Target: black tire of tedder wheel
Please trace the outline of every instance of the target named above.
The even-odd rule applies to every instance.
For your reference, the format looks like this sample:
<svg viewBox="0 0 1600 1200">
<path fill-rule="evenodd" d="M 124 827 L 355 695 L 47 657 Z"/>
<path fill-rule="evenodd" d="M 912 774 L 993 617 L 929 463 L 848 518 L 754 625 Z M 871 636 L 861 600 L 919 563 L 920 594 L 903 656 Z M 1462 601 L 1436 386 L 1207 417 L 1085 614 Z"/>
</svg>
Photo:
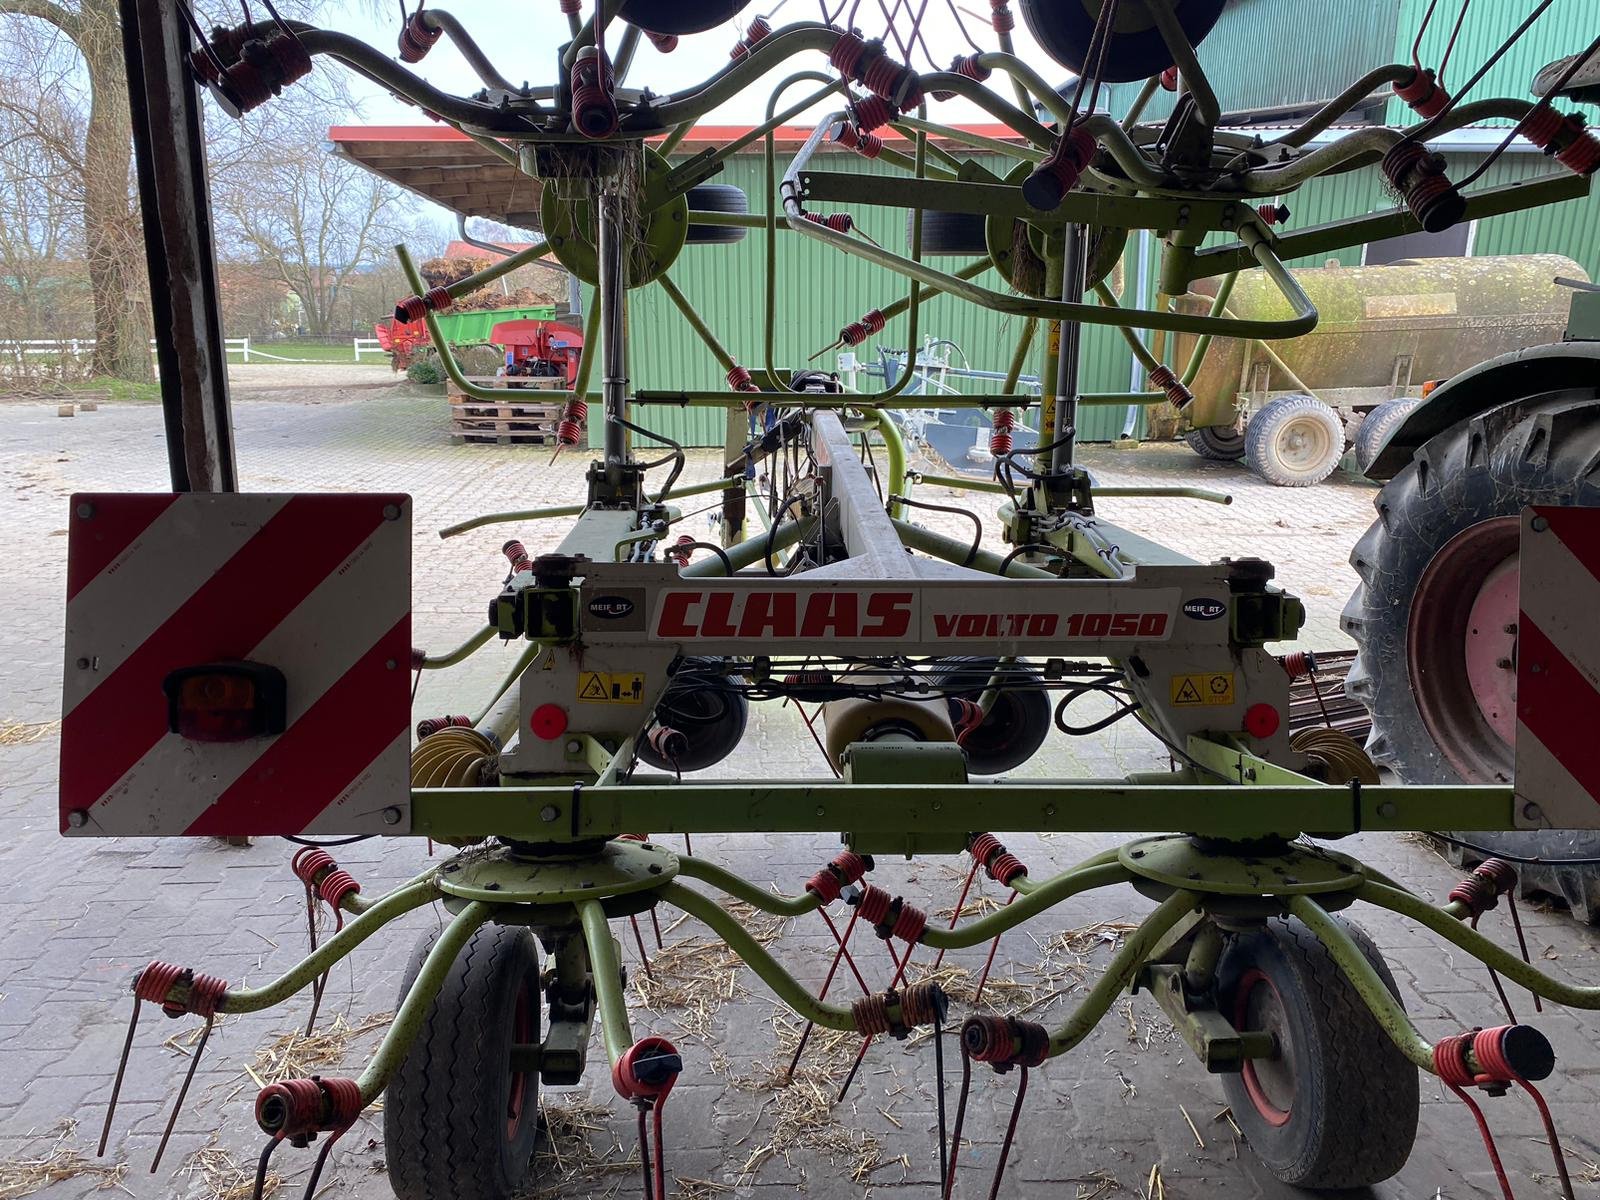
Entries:
<svg viewBox="0 0 1600 1200">
<path fill-rule="evenodd" d="M 1396 1174 L 1406 1162 L 1414 1143 L 1419 1113 L 1419 1073 L 1389 1038 L 1321 942 L 1298 920 L 1272 918 L 1261 929 L 1230 938 L 1218 967 L 1219 1010 L 1241 1030 L 1267 1028 L 1277 1035 L 1280 1049 L 1273 1059 L 1253 1061 L 1243 1072 L 1223 1076 L 1223 1087 L 1235 1120 L 1258 1157 L 1281 1182 L 1310 1189 L 1366 1188 Z M 1337 917 L 1390 990 L 1398 997 L 1396 985 L 1378 950 L 1360 927 Z"/>
<path fill-rule="evenodd" d="M 1374 501 L 1379 517 L 1357 543 L 1350 560 L 1361 581 L 1343 612 L 1341 624 L 1357 644 L 1358 654 L 1346 681 L 1346 692 L 1366 706 L 1373 722 L 1366 749 L 1375 762 L 1390 767 L 1407 783 L 1450 784 L 1461 782 L 1430 737 L 1416 704 L 1407 655 L 1411 597 L 1428 562 L 1453 536 L 1482 521 L 1515 514 L 1531 503 L 1600 506 L 1600 398 L 1590 389 L 1549 394 L 1513 401 L 1440 432 L 1417 450 L 1411 462 L 1385 485 Z M 1462 831 L 1451 833 L 1493 852 L 1536 858 L 1600 858 L 1600 831 Z M 1600 867 L 1517 864 L 1520 891 L 1561 897 L 1580 919 L 1600 924 Z M 1487 853 L 1468 851 L 1465 862 L 1481 861 Z M 1453 861 L 1464 861 L 1458 848 L 1450 853 Z"/>
<path fill-rule="evenodd" d="M 513 1043 L 540 1041 L 539 957 L 532 932 L 523 927 L 485 925 L 474 934 L 451 967 L 442 988 L 425 1015 L 422 1028 L 387 1089 L 383 1111 L 385 1150 L 389 1179 L 397 1200 L 510 1200 L 529 1186 L 539 1121 L 537 1072 L 515 1075 L 509 1065 Z M 425 932 L 415 946 L 399 991 L 403 1001 L 440 932 L 436 929 Z"/>
<path fill-rule="evenodd" d="M 922 249 L 923 256 L 970 255 L 985 255 L 988 251 L 986 232 L 987 217 L 977 214 L 932 210 L 923 212 Z M 907 251 L 911 250 L 915 212 L 907 211 Z"/>
<path fill-rule="evenodd" d="M 673 678 L 664 690 L 653 715 L 653 723 L 668 725 L 686 736 L 689 749 L 674 763 L 661 756 L 646 737 L 634 748 L 639 760 L 661 771 L 700 771 L 727 758 L 742 740 L 748 722 L 749 702 L 725 675 L 708 673 L 696 674 L 696 667 L 721 669 L 722 659 L 686 656 L 672 667 Z"/>
<path fill-rule="evenodd" d="M 690 210 L 728 214 L 749 214 L 749 204 L 747 194 L 738 186 L 718 184 L 703 184 L 691 188 L 685 196 Z M 701 224 L 690 223 L 685 241 L 686 245 L 733 244 L 744 240 L 749 230 L 741 226 Z"/>
<path fill-rule="evenodd" d="M 982 724 L 962 742 L 973 775 L 998 775 L 1022 765 L 1038 751 L 1052 728 L 1053 712 L 1049 696 L 1032 673 L 1018 669 L 1016 685 L 1002 689 Z M 956 697 L 977 702 L 992 677 L 999 660 L 991 657 L 954 657 L 941 660 L 933 672 L 935 685 Z"/>
</svg>

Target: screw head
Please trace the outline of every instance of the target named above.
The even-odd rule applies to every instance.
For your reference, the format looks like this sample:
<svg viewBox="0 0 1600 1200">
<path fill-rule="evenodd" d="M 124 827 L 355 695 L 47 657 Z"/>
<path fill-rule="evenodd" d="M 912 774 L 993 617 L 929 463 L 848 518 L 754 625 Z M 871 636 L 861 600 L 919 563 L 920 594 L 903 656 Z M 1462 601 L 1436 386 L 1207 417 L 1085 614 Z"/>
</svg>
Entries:
<svg viewBox="0 0 1600 1200">
<path fill-rule="evenodd" d="M 88 502 L 83 502 L 78 505 L 76 509 L 77 516 L 82 519 L 92 519 L 95 514 L 95 508 L 93 504 Z"/>
<path fill-rule="evenodd" d="M 1542 809 L 1537 803 L 1529 802 L 1522 807 L 1522 816 L 1529 821 L 1536 821 L 1542 818 Z"/>
<path fill-rule="evenodd" d="M 565 745 L 565 750 L 567 754 L 575 755 L 581 753 L 582 749 L 582 743 L 576 739 L 571 739 Z"/>
<path fill-rule="evenodd" d="M 548 823 L 555 821 L 559 815 L 559 811 L 555 805 L 546 805 L 540 811 L 540 817 L 543 822 Z"/>
<path fill-rule="evenodd" d="M 392 658 L 385 660 L 385 668 L 392 671 L 396 669 L 398 664 L 396 660 Z"/>
<path fill-rule="evenodd" d="M 1044 815 L 1048 818 L 1054 817 L 1056 814 L 1056 807 L 1053 805 L 1047 805 L 1044 810 Z"/>
<path fill-rule="evenodd" d="M 396 825 L 400 823 L 402 815 L 401 811 L 398 807 L 390 806 L 384 809 L 381 815 L 384 822 L 389 825 Z"/>
<path fill-rule="evenodd" d="M 86 811 L 82 809 L 73 809 L 68 812 L 67 817 L 68 825 L 73 828 L 83 828 L 88 823 L 88 815 Z"/>
<path fill-rule="evenodd" d="M 90 666 L 90 660 L 86 657 L 80 657 L 76 659 L 75 664 L 76 668 L 81 670 L 86 669 Z"/>
<path fill-rule="evenodd" d="M 1398 812 L 1398 806 L 1392 801 L 1386 801 L 1378 806 L 1378 814 L 1385 818 L 1394 818 Z"/>
<path fill-rule="evenodd" d="M 384 506 L 382 512 L 384 519 L 391 521 L 396 520 L 400 517 L 401 513 L 399 506 L 391 503 Z"/>
<path fill-rule="evenodd" d="M 1544 518 L 1540 516 L 1534 516 L 1530 522 L 1531 529 L 1535 532 L 1545 532 L 1548 528 L 1548 521 Z"/>
</svg>

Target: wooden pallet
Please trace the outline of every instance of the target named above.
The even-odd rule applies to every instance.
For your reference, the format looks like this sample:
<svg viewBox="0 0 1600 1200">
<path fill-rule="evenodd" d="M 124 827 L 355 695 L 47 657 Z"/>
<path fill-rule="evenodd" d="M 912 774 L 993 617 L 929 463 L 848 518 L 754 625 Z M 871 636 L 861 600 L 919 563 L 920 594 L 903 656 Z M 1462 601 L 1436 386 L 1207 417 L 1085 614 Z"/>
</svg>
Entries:
<svg viewBox="0 0 1600 1200">
<path fill-rule="evenodd" d="M 493 377 L 468 377 L 468 381 L 505 391 L 505 400 L 485 400 L 453 391 L 449 393 L 452 443 L 554 445 L 563 406 L 542 397 L 541 392 L 559 389 L 565 384 L 561 378 L 518 380 L 533 387 L 504 387 L 504 380 Z"/>
</svg>

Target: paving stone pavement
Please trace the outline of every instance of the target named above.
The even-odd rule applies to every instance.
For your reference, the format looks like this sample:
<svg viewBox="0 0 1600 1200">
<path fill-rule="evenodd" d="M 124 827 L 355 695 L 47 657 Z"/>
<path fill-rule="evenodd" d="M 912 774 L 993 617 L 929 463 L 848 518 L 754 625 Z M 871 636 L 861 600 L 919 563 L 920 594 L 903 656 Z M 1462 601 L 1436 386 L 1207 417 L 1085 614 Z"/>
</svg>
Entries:
<svg viewBox="0 0 1600 1200">
<path fill-rule="evenodd" d="M 0 751 L 0 1089 L 0 1162 L 40 1156 L 63 1119 L 80 1122 L 64 1144 L 91 1156 L 126 1022 L 130 973 L 153 957 L 188 963 L 237 982 L 262 983 L 301 953 L 305 916 L 284 843 L 263 840 L 246 849 L 177 840 L 63 841 L 55 831 L 56 737 L 49 732 Z M 311 383 L 245 375 L 235 415 L 241 474 L 248 489 L 404 489 L 415 496 L 415 629 L 419 645 L 448 648 L 474 630 L 503 570 L 500 527 L 441 543 L 436 528 L 479 512 L 569 501 L 580 494 L 583 455 L 448 444 L 440 400 L 415 396 L 377 372 L 347 369 Z M 667 1111 L 670 1163 L 684 1196 L 932 1196 L 937 1175 L 930 1047 L 873 1046 L 853 1097 L 834 1114 L 859 1153 L 781 1147 L 780 1099 L 753 1081 L 775 1063 L 775 1001 L 743 970 L 732 1000 L 709 1015 L 711 1038 L 685 1033 L 692 1011 L 635 1009 L 635 1029 L 673 1037 L 689 1064 Z M 1027 1198 L 1144 1195 L 1157 1164 L 1168 1197 L 1289 1197 L 1216 1117 L 1225 1100 L 1147 998 L 1122 1002 L 1079 1050 L 1033 1074 L 1004 1194 Z M 74 490 L 159 490 L 166 484 L 159 408 L 116 405 L 62 420 L 51 405 L 0 405 L 0 579 L 11 616 L 0 631 L 0 723 L 51 722 L 59 706 L 67 496 Z M 1103 504 L 1107 517 L 1197 557 L 1256 554 L 1277 563 L 1279 579 L 1308 602 L 1306 646 L 1341 647 L 1336 615 L 1354 581 L 1344 559 L 1371 514 L 1372 487 L 1337 478 L 1309 492 L 1270 489 L 1236 467 L 1202 462 L 1178 446 L 1151 446 L 1134 453 L 1089 447 L 1083 458 L 1105 483 L 1195 483 L 1232 492 L 1229 509 L 1191 501 L 1116 500 Z M 107 1161 L 130 1164 L 119 1186 L 133 1196 L 229 1197 L 199 1165 L 208 1146 L 248 1164 L 260 1148 L 247 1063 L 306 1014 L 304 997 L 275 1012 L 223 1021 L 202 1064 L 160 1174 L 145 1173 L 187 1051 L 163 1040 L 193 1027 L 147 1014 L 141 1025 Z M 1396 918 L 1364 911 L 1360 918 L 1391 962 L 1405 1001 L 1428 1037 L 1501 1021 L 1482 969 Z M 1535 1019 L 1556 1045 L 1560 1073 L 1546 1089 L 1585 1195 L 1600 1188 L 1600 1017 L 1547 1010 Z M 1425 1078 L 1421 1132 L 1410 1164 L 1375 1196 L 1456 1199 L 1499 1194 L 1463 1108 Z M 334 970 L 323 1012 L 352 1021 L 391 1009 L 412 937 L 439 919 L 432 909 L 413 914 Z M 837 847 L 832 836 L 749 835 L 696 839 L 696 851 L 759 882 L 794 891 Z M 995 970 L 1004 990 L 1016 991 L 1054 932 L 1137 919 L 1150 907 L 1125 888 L 1089 894 L 1029 923 L 1002 943 Z M 549 1195 L 637 1194 L 637 1172 L 617 1166 L 633 1146 L 632 1122 L 598 1069 L 586 1090 L 609 1111 L 593 1119 L 592 1139 L 611 1168 L 552 1180 Z M 1161 766 L 1157 746 L 1126 722 L 1100 735 L 1046 748 L 1027 773 L 1106 775 Z M 792 711 L 765 707 L 720 775 L 784 775 L 817 770 L 816 752 Z M 1486 1104 L 1519 1196 L 1556 1195 L 1532 1106 L 1515 1097 Z M 986 1193 L 1015 1083 L 982 1072 L 975 1082 L 959 1194 Z M 1558 913 L 1524 912 L 1534 953 L 1551 972 L 1600 983 L 1600 936 Z M 338 1147 L 321 1195 L 384 1198 L 382 1117 L 373 1112 Z M 1404 838 L 1363 836 L 1344 845 L 1438 900 L 1456 875 L 1433 854 Z M 492 646 L 460 668 L 423 678 L 419 712 L 466 708 L 506 669 L 516 651 Z M 363 843 L 337 852 L 371 895 L 423 869 L 426 847 L 405 841 Z M 880 864 L 881 885 L 948 909 L 961 865 L 923 860 Z M 1011 838 L 1038 877 L 1117 842 L 1113 835 Z M 831 941 L 815 919 L 792 924 L 775 948 L 806 983 L 820 985 Z M 87 1197 L 105 1180 L 77 1174 L 44 1187 L 42 1197 Z M 284 1196 L 303 1189 L 310 1152 L 283 1150 Z M 1031 1018 L 1058 1022 L 1086 985 L 1075 978 Z M 881 987 L 888 960 L 869 940 L 860 944 L 862 969 Z M 565 522 L 510 529 L 534 548 L 554 542 Z M 1081 949 L 1090 972 L 1109 959 L 1116 932 Z M 685 481 L 712 477 L 715 455 L 694 453 Z M 358 1072 L 375 1033 L 355 1042 L 343 1073 Z M 946 958 L 971 973 L 982 968 L 982 947 Z M 1498 913 L 1485 922 L 1493 937 L 1508 937 Z M 876 1168 L 851 1179 L 854 1156 Z M 689 924 L 668 929 L 669 942 L 693 933 Z"/>
</svg>

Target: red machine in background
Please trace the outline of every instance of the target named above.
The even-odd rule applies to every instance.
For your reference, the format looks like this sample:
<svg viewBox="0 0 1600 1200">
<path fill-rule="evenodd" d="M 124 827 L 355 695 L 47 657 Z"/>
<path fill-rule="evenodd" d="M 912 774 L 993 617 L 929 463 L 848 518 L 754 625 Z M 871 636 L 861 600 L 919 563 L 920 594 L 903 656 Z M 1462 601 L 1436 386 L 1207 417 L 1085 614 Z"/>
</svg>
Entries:
<svg viewBox="0 0 1600 1200">
<path fill-rule="evenodd" d="M 505 350 L 505 374 L 509 377 L 562 377 L 568 389 L 575 385 L 584 341 L 583 333 L 575 327 L 549 320 L 519 319 L 497 323 L 491 330 L 489 341 Z"/>
<path fill-rule="evenodd" d="M 399 322 L 392 319 L 376 323 L 373 327 L 375 336 L 380 348 L 391 355 L 391 368 L 401 372 L 410 366 L 417 351 L 428 344 L 428 335 L 423 321 Z"/>
</svg>

